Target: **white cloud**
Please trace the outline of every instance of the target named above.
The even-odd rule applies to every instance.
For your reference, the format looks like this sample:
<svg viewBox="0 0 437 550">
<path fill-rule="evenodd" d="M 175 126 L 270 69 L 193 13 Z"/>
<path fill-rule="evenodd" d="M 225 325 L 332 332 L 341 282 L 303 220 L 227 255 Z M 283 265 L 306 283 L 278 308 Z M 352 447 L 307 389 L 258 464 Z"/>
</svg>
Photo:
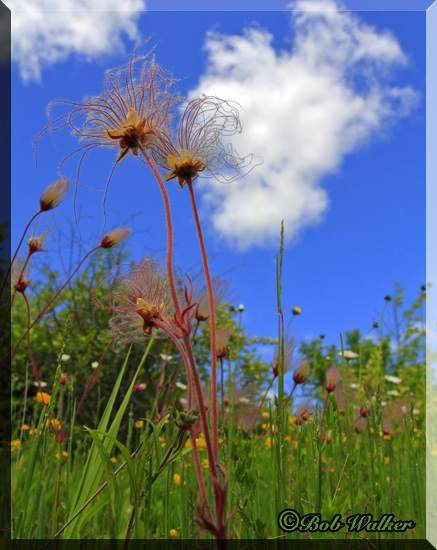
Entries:
<svg viewBox="0 0 437 550">
<path fill-rule="evenodd" d="M 337 5 L 329 0 L 299 0 L 295 5 L 292 16 L 295 37 L 292 50 L 276 52 L 271 43 L 274 36 L 259 27 L 246 28 L 241 36 L 208 32 L 205 45 L 209 64 L 192 95 L 202 93 L 236 101 L 243 107 L 243 133 L 234 137 L 233 143 L 240 154 L 254 153 L 265 161 L 245 177 L 228 185 L 199 178 L 197 185 L 201 186 L 215 231 L 243 250 L 252 245 L 266 246 L 279 237 L 280 219 L 284 219 L 286 239 L 293 239 L 305 227 L 323 220 L 329 204 L 327 192 L 321 185 L 323 176 L 338 169 L 346 155 L 364 143 L 396 117 L 408 114 L 419 98 L 413 88 L 389 86 L 389 74 L 393 67 L 406 65 L 407 59 L 392 33 L 378 30 L 361 21 L 357 15 L 337 10 Z"/>
<path fill-rule="evenodd" d="M 39 80 L 43 69 L 65 59 L 71 54 L 81 55 L 86 59 L 124 49 L 121 36 L 124 32 L 130 39 L 138 39 L 137 23 L 141 10 L 145 10 L 145 0 L 124 0 L 122 4 L 117 0 L 44 0 L 5 0 L 12 13 L 12 60 L 18 62 L 21 76 L 24 81 Z"/>
</svg>

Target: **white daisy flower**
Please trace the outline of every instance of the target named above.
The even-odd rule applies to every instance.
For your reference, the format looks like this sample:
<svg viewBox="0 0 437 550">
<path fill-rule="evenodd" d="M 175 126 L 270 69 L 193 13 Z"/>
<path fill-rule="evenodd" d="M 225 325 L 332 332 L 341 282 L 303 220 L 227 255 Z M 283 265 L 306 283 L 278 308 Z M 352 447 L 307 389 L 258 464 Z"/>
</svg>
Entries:
<svg viewBox="0 0 437 550">
<path fill-rule="evenodd" d="M 354 352 L 350 350 L 345 350 L 344 353 L 344 357 L 346 360 L 355 359 L 359 357 L 359 355 Z M 341 357 L 342 357 L 342 353 L 340 352 L 337 354 Z"/>
<path fill-rule="evenodd" d="M 385 375 L 385 379 L 389 382 L 396 384 L 400 384 L 402 381 L 403 380 L 395 376 L 389 375 Z"/>
</svg>

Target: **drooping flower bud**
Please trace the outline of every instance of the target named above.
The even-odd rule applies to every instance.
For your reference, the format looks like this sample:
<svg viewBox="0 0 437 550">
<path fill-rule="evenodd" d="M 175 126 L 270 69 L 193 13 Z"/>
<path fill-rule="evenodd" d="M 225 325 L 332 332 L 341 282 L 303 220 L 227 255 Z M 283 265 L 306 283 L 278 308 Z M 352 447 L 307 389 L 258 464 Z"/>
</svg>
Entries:
<svg viewBox="0 0 437 550">
<path fill-rule="evenodd" d="M 341 378 L 341 372 L 339 368 L 335 367 L 331 367 L 327 372 L 325 381 L 324 385 L 325 389 L 328 393 L 334 391 L 337 385 Z"/>
<path fill-rule="evenodd" d="M 227 355 L 228 351 L 227 347 L 230 335 L 230 328 L 223 328 L 216 331 L 216 354 L 217 358 L 223 358 Z"/>
<path fill-rule="evenodd" d="M 361 433 L 365 431 L 366 427 L 366 419 L 365 421 L 364 417 L 360 416 L 356 421 L 354 425 L 354 429 L 356 432 L 357 433 Z"/>
<path fill-rule="evenodd" d="M 48 211 L 54 208 L 60 204 L 65 197 L 68 191 L 69 186 L 69 182 L 64 179 L 60 179 L 47 186 L 43 194 L 40 199 L 40 207 L 41 211 Z"/>
<path fill-rule="evenodd" d="M 118 228 L 105 235 L 102 240 L 100 244 L 101 248 L 110 248 L 127 238 L 131 231 L 131 229 L 127 228 Z"/>
<path fill-rule="evenodd" d="M 67 383 L 68 379 L 68 375 L 67 373 L 63 373 L 60 378 L 60 385 L 65 385 Z"/>
<path fill-rule="evenodd" d="M 30 262 L 17 257 L 12 264 L 10 278 L 10 285 L 12 289 L 17 291 L 23 294 L 30 284 L 29 276 L 30 268 Z"/>
<path fill-rule="evenodd" d="M 293 381 L 297 384 L 302 384 L 307 378 L 309 371 L 309 365 L 307 362 L 303 362 L 294 373 L 293 376 Z"/>
<path fill-rule="evenodd" d="M 322 441 L 326 441 L 327 444 L 330 444 L 332 440 L 332 430 L 328 430 L 328 432 L 323 436 L 321 438 Z"/>
</svg>

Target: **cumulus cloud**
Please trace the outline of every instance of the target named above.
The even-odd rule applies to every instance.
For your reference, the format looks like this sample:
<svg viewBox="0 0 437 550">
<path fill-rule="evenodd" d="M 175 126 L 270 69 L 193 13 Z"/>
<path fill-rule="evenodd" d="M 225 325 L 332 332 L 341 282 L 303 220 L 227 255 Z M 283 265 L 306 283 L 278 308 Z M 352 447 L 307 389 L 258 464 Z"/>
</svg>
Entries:
<svg viewBox="0 0 437 550">
<path fill-rule="evenodd" d="M 197 185 L 201 186 L 210 217 L 216 231 L 241 249 L 254 245 L 266 246 L 278 237 L 280 220 L 284 219 L 287 239 L 294 239 L 305 226 L 320 223 L 329 207 L 328 193 L 322 186 L 323 177 L 339 168 L 345 156 L 386 128 L 387 123 L 410 112 L 419 98 L 411 87 L 390 86 L 390 74 L 394 68 L 406 65 L 407 59 L 395 37 L 390 32 L 378 30 L 362 21 L 356 14 L 338 10 L 337 4 L 330 0 L 300 0 L 294 4 L 291 22 L 294 32 L 294 45 L 289 51 L 276 51 L 272 45 L 273 35 L 258 26 L 247 27 L 241 35 L 227 35 L 212 31 L 207 34 L 205 46 L 208 57 L 207 69 L 193 93 L 216 94 L 219 98 L 236 100 L 243 108 L 244 131 L 232 140 L 239 154 L 255 153 L 265 161 L 245 177 L 229 185 L 199 178 Z"/>
<path fill-rule="evenodd" d="M 137 22 L 142 10 L 145 10 L 145 0 L 125 0 L 121 3 L 117 0 L 62 0 L 62 9 L 59 0 L 5 0 L 12 13 L 12 60 L 18 62 L 21 76 L 24 81 L 39 80 L 43 69 L 65 59 L 71 54 L 76 54 L 88 59 L 123 49 L 122 37 L 123 33 L 131 39 L 138 39 Z"/>
</svg>

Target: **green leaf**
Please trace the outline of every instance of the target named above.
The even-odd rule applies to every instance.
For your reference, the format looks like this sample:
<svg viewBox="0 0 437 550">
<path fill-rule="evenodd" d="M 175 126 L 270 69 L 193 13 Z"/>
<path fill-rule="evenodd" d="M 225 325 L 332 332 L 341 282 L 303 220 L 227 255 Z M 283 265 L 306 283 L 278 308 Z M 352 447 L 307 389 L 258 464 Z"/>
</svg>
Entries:
<svg viewBox="0 0 437 550">
<path fill-rule="evenodd" d="M 115 499 L 117 495 L 117 488 L 118 490 L 117 481 L 114 472 L 109 453 L 106 450 L 102 442 L 96 433 L 102 433 L 84 426 L 84 427 L 90 434 L 96 447 L 102 463 L 103 470 L 105 471 L 110 503 L 112 519 L 116 521 Z"/>
</svg>

